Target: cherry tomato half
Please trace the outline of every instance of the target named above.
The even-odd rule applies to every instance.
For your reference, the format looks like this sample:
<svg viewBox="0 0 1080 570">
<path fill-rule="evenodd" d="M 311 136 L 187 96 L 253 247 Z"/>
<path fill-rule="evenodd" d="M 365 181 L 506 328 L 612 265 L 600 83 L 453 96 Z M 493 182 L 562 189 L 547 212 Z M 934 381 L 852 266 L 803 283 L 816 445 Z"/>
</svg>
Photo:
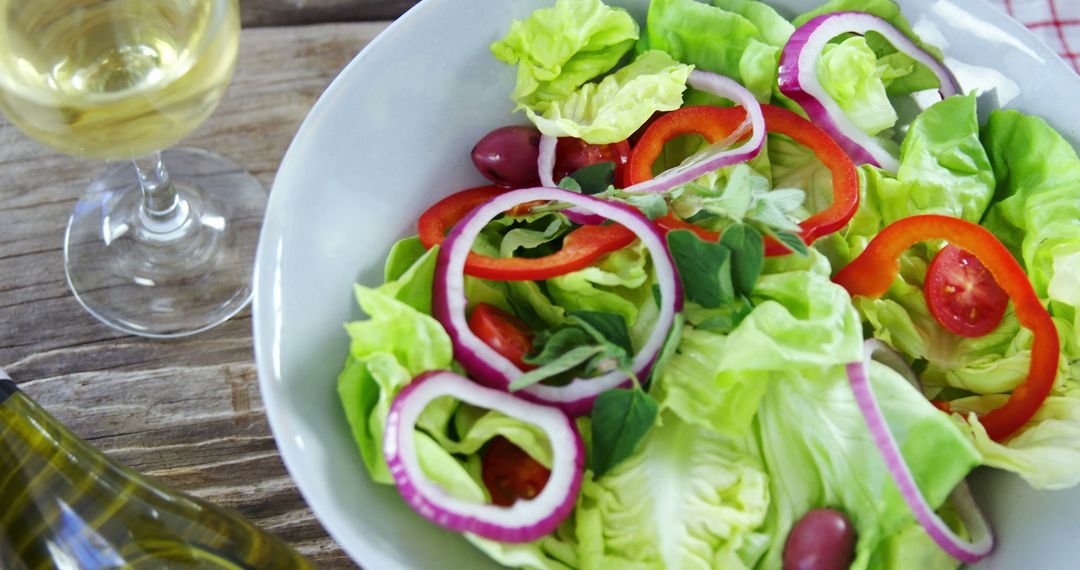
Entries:
<svg viewBox="0 0 1080 570">
<path fill-rule="evenodd" d="M 957 335 L 974 338 L 982 336 L 994 330 L 1002 320 L 1010 297 L 999 285 L 991 274 L 973 254 L 953 245 L 948 245 L 937 254 L 929 266 L 924 284 L 924 293 L 930 312 L 943 327 Z"/>
<path fill-rule="evenodd" d="M 491 494 L 493 503 L 502 506 L 511 506 L 518 498 L 531 499 L 540 493 L 546 484 L 550 475 L 550 471 L 513 443 L 500 436 L 491 441 L 481 462 L 481 474 L 483 482 Z"/>
<path fill-rule="evenodd" d="M 513 315 L 497 307 L 483 303 L 478 303 L 473 309 L 468 318 L 468 326 L 480 339 L 497 352 L 511 361 L 519 368 L 526 371 L 536 367 L 524 363 L 523 357 L 532 350 L 533 334 L 523 322 Z"/>
<path fill-rule="evenodd" d="M 553 174 L 553 180 L 557 183 L 563 178 L 581 168 L 603 162 L 613 162 L 615 166 L 615 187 L 622 187 L 623 171 L 630 160 L 631 148 L 628 141 L 621 141 L 616 143 L 600 145 L 589 144 L 580 139 L 569 137 L 560 137 L 556 147 L 556 159 Z"/>
</svg>

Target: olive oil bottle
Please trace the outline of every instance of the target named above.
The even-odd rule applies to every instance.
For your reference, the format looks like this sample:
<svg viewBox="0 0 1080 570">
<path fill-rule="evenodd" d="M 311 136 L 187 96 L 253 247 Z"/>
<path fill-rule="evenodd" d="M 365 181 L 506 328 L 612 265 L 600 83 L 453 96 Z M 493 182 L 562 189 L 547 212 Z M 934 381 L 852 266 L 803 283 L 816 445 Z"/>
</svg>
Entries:
<svg viewBox="0 0 1080 570">
<path fill-rule="evenodd" d="M 127 568 L 182 569 L 308 569 L 314 566 L 283 542 L 263 532 L 238 515 L 159 484 L 115 462 L 73 434 L 25 394 L 0 369 L 0 568 L 7 570 L 69 569 L 96 570 Z"/>
</svg>

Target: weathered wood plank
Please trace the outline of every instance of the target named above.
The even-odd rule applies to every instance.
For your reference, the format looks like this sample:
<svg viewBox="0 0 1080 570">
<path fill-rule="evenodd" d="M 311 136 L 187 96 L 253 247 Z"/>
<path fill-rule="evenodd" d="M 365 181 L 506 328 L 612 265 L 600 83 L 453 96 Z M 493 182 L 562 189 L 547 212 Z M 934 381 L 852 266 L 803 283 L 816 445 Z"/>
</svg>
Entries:
<svg viewBox="0 0 1080 570">
<path fill-rule="evenodd" d="M 418 2 L 418 0 L 241 0 L 241 13 L 243 25 L 247 27 L 268 26 L 290 26 L 319 23 L 388 20 L 396 18 Z"/>
<path fill-rule="evenodd" d="M 79 434 L 125 464 L 193 494 L 234 509 L 288 542 L 326 568 L 356 568 L 315 520 L 286 473 L 269 430 L 259 395 L 252 358 L 251 319 L 247 311 L 220 327 L 188 339 L 158 341 L 120 335 L 85 313 L 68 292 L 63 270 L 62 240 L 66 221 L 87 181 L 106 165 L 68 158 L 31 141 L 0 119 L 0 364 L 36 399 Z M 215 115 L 182 143 L 219 152 L 248 167 L 269 190 L 280 161 L 302 119 L 337 72 L 383 28 L 386 23 L 357 23 L 244 30 L 236 76 Z"/>
</svg>

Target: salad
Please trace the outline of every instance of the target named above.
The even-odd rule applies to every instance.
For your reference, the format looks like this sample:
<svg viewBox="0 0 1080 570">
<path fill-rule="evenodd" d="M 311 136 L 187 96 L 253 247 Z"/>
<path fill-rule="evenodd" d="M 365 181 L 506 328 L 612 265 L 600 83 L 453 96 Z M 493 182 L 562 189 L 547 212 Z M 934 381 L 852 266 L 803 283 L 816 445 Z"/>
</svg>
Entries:
<svg viewBox="0 0 1080 570">
<path fill-rule="evenodd" d="M 833 0 L 790 21 L 756 0 L 652 0 L 644 23 L 599 0 L 558 0 L 511 26 L 491 47 L 492 56 L 516 68 L 516 87 L 509 97 L 531 125 L 507 124 L 478 140 L 471 158 L 488 185 L 451 190 L 417 219 L 417 235 L 400 241 L 387 253 L 384 284 L 354 288 L 366 319 L 345 324 L 351 342 L 337 390 L 371 480 L 396 487 L 405 501 L 428 521 L 459 532 L 498 563 L 518 568 L 955 568 L 990 554 L 995 538 L 963 481 L 979 465 L 1015 472 L 1036 489 L 1059 489 L 1080 483 L 1080 161 L 1071 145 L 1039 117 L 997 109 L 980 125 L 974 93 L 965 93 L 934 47 L 921 40 L 890 0 Z"/>
</svg>

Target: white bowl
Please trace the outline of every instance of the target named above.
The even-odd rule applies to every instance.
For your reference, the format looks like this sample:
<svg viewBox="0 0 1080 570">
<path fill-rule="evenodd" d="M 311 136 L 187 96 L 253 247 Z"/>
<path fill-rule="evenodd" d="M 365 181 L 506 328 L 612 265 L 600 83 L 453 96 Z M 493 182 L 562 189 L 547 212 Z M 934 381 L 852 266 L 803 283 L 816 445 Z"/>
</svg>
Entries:
<svg viewBox="0 0 1080 570">
<path fill-rule="evenodd" d="M 425 0 L 388 28 L 345 69 L 321 97 L 293 141 L 275 181 L 258 251 L 254 307 L 254 336 L 259 379 L 267 414 L 284 462 L 316 516 L 353 559 L 370 570 L 496 567 L 461 537 L 426 522 L 408 508 L 393 487 L 373 484 L 365 471 L 336 394 L 335 384 L 349 344 L 341 324 L 361 316 L 352 298 L 352 283 L 378 284 L 386 251 L 398 239 L 414 232 L 416 216 L 439 196 L 484 182 L 471 166 L 469 150 L 483 134 L 495 127 L 524 118 L 510 114 L 514 69 L 492 58 L 487 46 L 505 33 L 512 18 L 522 18 L 553 0 Z M 981 0 L 900 0 L 904 12 L 922 37 L 941 48 L 965 89 L 979 88 L 981 113 L 1003 106 L 1044 116 L 1075 145 L 1080 141 L 1080 79 L 1033 34 Z M 996 529 L 1000 546 L 985 568 L 1075 567 L 1074 547 L 1080 540 L 1080 528 L 1073 513 L 1080 512 L 1080 490 L 1035 494 L 1014 476 L 994 474 L 979 476 L 975 488 Z M 822 3 L 818 0 L 771 0 L 784 14 L 790 16 Z M 611 3 L 627 6 L 641 22 L 647 0 L 619 0 Z"/>
</svg>

